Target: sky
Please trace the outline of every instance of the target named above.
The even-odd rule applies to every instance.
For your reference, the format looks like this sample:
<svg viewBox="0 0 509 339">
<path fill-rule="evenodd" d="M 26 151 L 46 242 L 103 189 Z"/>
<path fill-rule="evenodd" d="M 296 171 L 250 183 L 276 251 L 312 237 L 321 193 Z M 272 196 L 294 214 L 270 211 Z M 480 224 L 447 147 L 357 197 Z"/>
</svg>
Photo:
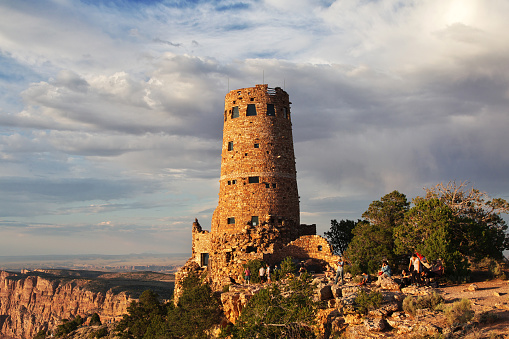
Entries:
<svg viewBox="0 0 509 339">
<path fill-rule="evenodd" d="M 359 219 L 370 203 L 397 189 L 410 200 L 425 193 L 423 188 L 450 181 L 467 182 L 493 197 L 509 199 L 509 38 L 509 0 L 212 0 L 1 0 L 0 5 L 0 255 L 171 253 L 191 252 L 191 227 L 195 217 L 206 230 L 218 201 L 224 98 L 228 91 L 264 83 L 287 90 L 290 99 L 302 223 L 317 224 L 317 235 L 329 229 L 331 219 Z"/>
</svg>

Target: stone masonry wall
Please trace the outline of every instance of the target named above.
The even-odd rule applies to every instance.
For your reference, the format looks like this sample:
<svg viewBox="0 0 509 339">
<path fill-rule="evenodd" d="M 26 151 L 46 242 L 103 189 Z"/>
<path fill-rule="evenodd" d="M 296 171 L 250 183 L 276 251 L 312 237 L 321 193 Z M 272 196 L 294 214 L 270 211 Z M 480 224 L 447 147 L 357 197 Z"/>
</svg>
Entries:
<svg viewBox="0 0 509 339">
<path fill-rule="evenodd" d="M 288 94 L 280 88 L 270 88 L 266 85 L 257 85 L 253 87 L 235 90 L 228 93 L 225 98 L 225 103 L 220 185 L 218 205 L 213 214 L 210 233 L 202 230 L 197 220 L 193 225 L 193 256 L 176 276 L 176 296 L 180 292 L 179 281 L 193 271 L 204 273 L 206 269 L 208 279 L 214 290 L 220 290 L 223 286 L 233 283 L 242 283 L 244 266 L 251 260 L 259 260 L 272 265 L 289 256 L 298 259 L 312 258 L 326 262 L 334 261 L 330 246 L 324 238 L 316 236 L 316 225 L 301 225 L 290 108 L 291 103 Z M 208 253 L 208 267 L 202 267 L 201 258 L 203 253 Z"/>
<path fill-rule="evenodd" d="M 207 254 L 211 252 L 211 233 L 208 231 L 204 231 L 196 218 L 192 228 L 192 259 L 200 265 L 202 264 L 201 259 L 201 253 L 207 253 Z"/>
<path fill-rule="evenodd" d="M 289 256 L 298 259 L 305 259 L 310 258 L 322 260 L 330 264 L 336 262 L 340 257 L 333 254 L 331 246 L 325 238 L 317 235 L 306 235 L 308 236 L 303 236 L 291 242 L 282 248 L 276 251 L 270 256 L 270 260 L 274 262 L 278 262 Z"/>
<path fill-rule="evenodd" d="M 219 203 L 213 216 L 211 233 L 238 233 L 249 223 L 259 226 L 263 222 L 281 222 L 285 221 L 294 225 L 299 225 L 299 201 L 296 178 L 295 161 L 290 113 L 290 104 L 288 94 L 280 88 L 271 89 L 266 85 L 256 85 L 256 87 L 247 88 L 231 91 L 225 96 L 225 105 Z"/>
</svg>

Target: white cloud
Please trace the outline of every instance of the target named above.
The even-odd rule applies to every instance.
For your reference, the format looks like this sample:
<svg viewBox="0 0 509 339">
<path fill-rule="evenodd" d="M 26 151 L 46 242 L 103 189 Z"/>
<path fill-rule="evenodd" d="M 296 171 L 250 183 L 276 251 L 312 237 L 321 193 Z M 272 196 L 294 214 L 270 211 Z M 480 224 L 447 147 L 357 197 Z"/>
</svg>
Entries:
<svg viewBox="0 0 509 339">
<path fill-rule="evenodd" d="M 506 107 L 509 99 L 509 43 L 505 37 L 509 4 L 505 1 L 354 1 L 276 1 L 233 3 L 229 1 L 200 4 L 143 4 L 128 1 L 122 8 L 103 1 L 87 4 L 70 0 L 28 4 L 20 2 L 0 4 L 0 70 L 0 88 L 7 92 L 0 96 L 0 185 L 11 194 L 3 199 L 0 211 L 7 221 L 0 223 L 0 238 L 22 235 L 28 247 L 35 236 L 43 233 L 49 247 L 35 246 L 41 253 L 54 247 L 57 240 L 64 239 L 82 252 L 97 248 L 89 237 L 84 248 L 73 235 L 90 229 L 95 235 L 110 229 L 120 233 L 102 233 L 109 242 L 119 241 L 115 249 L 119 254 L 129 245 L 129 252 L 150 251 L 151 240 L 161 250 L 165 239 L 167 248 L 190 239 L 189 227 L 197 215 L 205 228 L 217 201 L 222 124 L 223 99 L 228 90 L 264 83 L 285 88 L 290 94 L 303 222 L 318 223 L 319 234 L 329 227 L 329 219 L 358 219 L 371 202 L 396 188 L 411 198 L 421 193 L 421 188 L 441 181 L 470 180 L 483 190 L 509 199 L 505 169 L 509 166 Z"/>
</svg>

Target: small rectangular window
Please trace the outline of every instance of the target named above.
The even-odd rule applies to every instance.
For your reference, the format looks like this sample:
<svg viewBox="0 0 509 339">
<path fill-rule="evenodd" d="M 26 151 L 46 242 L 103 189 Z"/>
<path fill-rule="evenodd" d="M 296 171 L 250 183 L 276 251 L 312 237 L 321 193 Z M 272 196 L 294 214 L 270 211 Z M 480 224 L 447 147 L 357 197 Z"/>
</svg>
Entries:
<svg viewBox="0 0 509 339">
<path fill-rule="evenodd" d="M 254 101 L 254 98 L 250 98 L 250 101 Z"/>
<path fill-rule="evenodd" d="M 276 188 L 276 183 L 273 183 L 272 186 L 274 188 Z"/>
<path fill-rule="evenodd" d="M 232 118 L 238 118 L 240 116 L 239 113 L 239 108 L 238 106 L 234 106 L 232 109 Z"/>
<path fill-rule="evenodd" d="M 233 217 L 231 217 L 227 219 L 227 223 L 230 224 L 235 224 L 235 218 Z"/>
<path fill-rule="evenodd" d="M 204 266 L 208 266 L 209 253 L 201 253 L 200 263 L 202 267 Z"/>
<path fill-rule="evenodd" d="M 253 176 L 255 177 L 249 177 L 248 180 L 249 183 L 259 183 L 259 177 L 257 176 Z"/>
<path fill-rule="evenodd" d="M 232 180 L 232 184 L 236 184 L 236 180 Z"/>
<path fill-rule="evenodd" d="M 270 188 L 270 184 L 268 183 L 266 183 L 265 186 L 266 188 Z"/>
<path fill-rule="evenodd" d="M 227 181 L 227 185 L 231 185 L 231 181 Z"/>
<path fill-rule="evenodd" d="M 248 103 L 247 108 L 246 116 L 255 116 L 257 115 L 256 111 L 256 107 L 255 104 L 249 104 Z"/>
<path fill-rule="evenodd" d="M 275 116 L 274 104 L 267 104 L 267 116 Z"/>
<path fill-rule="evenodd" d="M 233 141 L 229 141 L 231 142 L 228 142 L 228 151 L 232 151 L 233 149 Z"/>
<path fill-rule="evenodd" d="M 259 148 L 259 144 L 257 143 L 255 143 L 254 146 L 254 148 Z"/>
<path fill-rule="evenodd" d="M 252 226 L 258 226 L 258 216 L 252 216 L 251 218 L 251 222 Z"/>
<path fill-rule="evenodd" d="M 284 118 L 288 118 L 288 111 L 287 107 L 284 107 L 283 110 L 283 114 Z"/>
</svg>

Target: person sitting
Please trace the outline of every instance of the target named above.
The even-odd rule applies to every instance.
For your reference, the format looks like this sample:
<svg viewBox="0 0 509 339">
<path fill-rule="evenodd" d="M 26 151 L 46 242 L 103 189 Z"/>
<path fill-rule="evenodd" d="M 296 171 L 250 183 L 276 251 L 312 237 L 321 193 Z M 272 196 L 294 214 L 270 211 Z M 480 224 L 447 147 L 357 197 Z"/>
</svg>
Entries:
<svg viewBox="0 0 509 339">
<path fill-rule="evenodd" d="M 389 266 L 387 261 L 385 259 L 382 264 L 381 271 L 380 269 L 379 274 L 380 276 L 385 274 L 387 277 L 391 277 L 391 271 L 390 266 Z"/>
<path fill-rule="evenodd" d="M 370 282 L 370 278 L 369 274 L 365 273 L 362 273 L 361 278 L 362 276 L 360 283 L 358 283 L 359 287 L 361 285 L 365 285 L 369 283 Z"/>
<path fill-rule="evenodd" d="M 402 270 L 401 277 L 401 287 L 405 287 L 410 285 L 412 280 L 411 276 L 406 270 Z"/>
<path fill-rule="evenodd" d="M 436 260 L 430 270 L 427 272 L 428 284 L 430 280 L 430 279 L 434 279 L 434 281 L 435 285 L 439 285 L 437 283 L 437 279 L 443 276 L 444 272 L 444 268 L 440 260 Z"/>
</svg>

